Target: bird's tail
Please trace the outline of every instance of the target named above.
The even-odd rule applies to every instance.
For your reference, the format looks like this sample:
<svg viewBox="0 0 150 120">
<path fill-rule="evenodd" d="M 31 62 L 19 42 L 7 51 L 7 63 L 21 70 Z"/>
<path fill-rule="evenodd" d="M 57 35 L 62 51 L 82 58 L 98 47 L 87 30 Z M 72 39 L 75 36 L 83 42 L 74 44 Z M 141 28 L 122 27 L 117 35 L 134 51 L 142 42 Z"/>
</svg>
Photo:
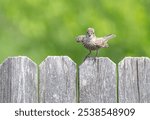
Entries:
<svg viewBox="0 0 150 120">
<path fill-rule="evenodd" d="M 111 39 L 117 36 L 114 34 L 110 34 L 108 35 L 107 35 L 103 37 L 105 42 L 106 42 Z"/>
</svg>

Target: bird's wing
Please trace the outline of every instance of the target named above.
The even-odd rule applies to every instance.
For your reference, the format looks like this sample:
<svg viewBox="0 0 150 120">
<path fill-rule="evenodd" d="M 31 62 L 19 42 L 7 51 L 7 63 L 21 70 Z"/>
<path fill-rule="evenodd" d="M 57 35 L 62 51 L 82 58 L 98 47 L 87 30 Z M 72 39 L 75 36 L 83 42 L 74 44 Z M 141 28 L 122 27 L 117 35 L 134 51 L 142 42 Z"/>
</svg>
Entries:
<svg viewBox="0 0 150 120">
<path fill-rule="evenodd" d="M 80 35 L 76 37 L 76 41 L 79 42 L 83 42 L 86 36 L 84 35 Z"/>
</svg>

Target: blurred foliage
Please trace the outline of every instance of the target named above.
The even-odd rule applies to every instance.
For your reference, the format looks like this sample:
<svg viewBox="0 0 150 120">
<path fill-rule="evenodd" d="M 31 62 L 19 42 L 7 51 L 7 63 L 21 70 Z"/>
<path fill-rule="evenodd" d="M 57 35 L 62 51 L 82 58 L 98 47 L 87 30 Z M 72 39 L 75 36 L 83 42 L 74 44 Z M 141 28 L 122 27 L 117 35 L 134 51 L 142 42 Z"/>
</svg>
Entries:
<svg viewBox="0 0 150 120">
<path fill-rule="evenodd" d="M 85 34 L 87 28 L 92 27 L 94 28 L 98 37 L 103 36 L 107 34 L 113 33 L 117 35 L 117 37 L 109 42 L 110 47 L 107 49 L 101 49 L 99 56 L 107 56 L 115 62 L 119 62 L 123 58 L 126 56 L 150 56 L 150 0 L 123 0 L 125 1 L 117 0 L 53 0 L 1 0 L 0 3 L 0 63 L 9 56 L 16 56 L 21 55 L 28 56 L 38 64 L 48 56 L 55 55 L 55 56 L 66 55 L 72 58 L 76 63 L 81 64 L 84 57 L 88 52 L 82 45 L 75 42 L 75 37 L 80 34 Z"/>
</svg>

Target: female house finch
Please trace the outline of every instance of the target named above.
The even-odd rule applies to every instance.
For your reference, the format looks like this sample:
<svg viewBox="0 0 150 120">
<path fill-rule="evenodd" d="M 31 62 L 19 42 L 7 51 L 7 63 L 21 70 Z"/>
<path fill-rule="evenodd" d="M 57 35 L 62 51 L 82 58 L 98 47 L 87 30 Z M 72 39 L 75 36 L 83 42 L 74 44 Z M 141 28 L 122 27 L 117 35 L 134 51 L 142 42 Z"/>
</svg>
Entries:
<svg viewBox="0 0 150 120">
<path fill-rule="evenodd" d="M 96 55 L 97 57 L 100 48 L 107 48 L 110 46 L 107 44 L 108 40 L 109 40 L 117 36 L 113 34 L 105 35 L 107 36 L 97 38 L 94 32 L 94 29 L 92 28 L 88 28 L 87 31 L 86 35 L 81 35 L 77 36 L 76 41 L 82 43 L 86 49 L 87 48 L 89 51 L 89 52 L 86 56 L 84 60 L 92 53 L 90 52 L 96 50 Z"/>
</svg>

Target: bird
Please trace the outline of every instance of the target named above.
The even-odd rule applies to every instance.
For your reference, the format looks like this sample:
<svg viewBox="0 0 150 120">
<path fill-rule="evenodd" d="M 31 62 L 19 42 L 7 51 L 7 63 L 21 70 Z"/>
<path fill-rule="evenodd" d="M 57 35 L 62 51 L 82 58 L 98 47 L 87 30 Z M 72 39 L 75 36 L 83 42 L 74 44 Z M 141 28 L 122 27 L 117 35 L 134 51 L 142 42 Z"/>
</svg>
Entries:
<svg viewBox="0 0 150 120">
<path fill-rule="evenodd" d="M 76 42 L 81 43 L 82 43 L 85 48 L 89 50 L 89 53 L 85 56 L 84 61 L 91 53 L 91 51 L 96 51 L 96 56 L 94 57 L 97 57 L 99 52 L 99 49 L 102 48 L 108 48 L 109 46 L 107 42 L 109 42 L 107 41 L 117 36 L 114 34 L 109 34 L 105 36 L 101 37 L 96 37 L 94 28 L 88 28 L 87 31 L 86 35 L 80 35 L 76 37 Z"/>
</svg>

